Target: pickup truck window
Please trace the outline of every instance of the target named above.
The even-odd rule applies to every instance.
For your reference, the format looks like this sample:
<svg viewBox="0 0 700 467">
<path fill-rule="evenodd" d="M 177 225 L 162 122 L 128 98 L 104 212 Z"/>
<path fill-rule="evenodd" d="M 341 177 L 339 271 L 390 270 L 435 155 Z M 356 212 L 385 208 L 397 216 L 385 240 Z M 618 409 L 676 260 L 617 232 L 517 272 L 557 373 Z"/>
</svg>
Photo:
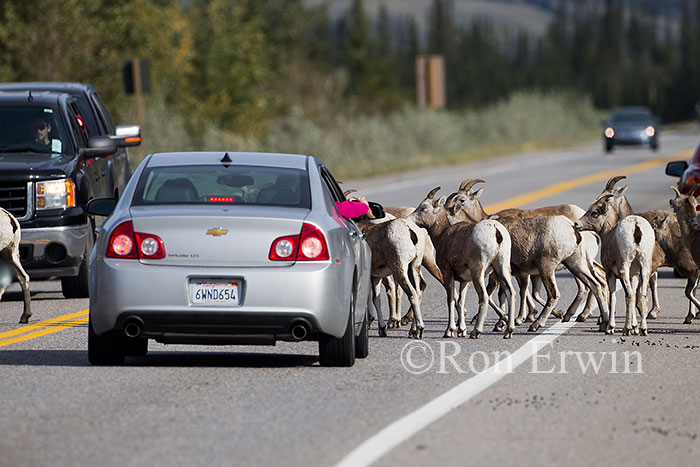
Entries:
<svg viewBox="0 0 700 467">
<path fill-rule="evenodd" d="M 112 135 L 115 134 L 115 126 L 109 114 L 105 105 L 97 93 L 94 93 L 90 96 L 93 101 L 93 103 L 98 112 L 100 118 L 107 133 Z"/>
<path fill-rule="evenodd" d="M 77 104 L 78 110 L 79 108 L 78 114 L 81 115 L 87 126 L 87 131 L 89 136 L 101 135 L 101 133 L 98 127 L 98 124 L 94 116 L 93 112 L 87 99 L 82 95 L 72 95 L 73 102 Z"/>
<path fill-rule="evenodd" d="M 64 125 L 56 109 L 50 107 L 28 106 L 14 106 L 0 107 L 0 153 L 18 153 L 64 155 L 71 154 L 72 146 Z"/>
</svg>

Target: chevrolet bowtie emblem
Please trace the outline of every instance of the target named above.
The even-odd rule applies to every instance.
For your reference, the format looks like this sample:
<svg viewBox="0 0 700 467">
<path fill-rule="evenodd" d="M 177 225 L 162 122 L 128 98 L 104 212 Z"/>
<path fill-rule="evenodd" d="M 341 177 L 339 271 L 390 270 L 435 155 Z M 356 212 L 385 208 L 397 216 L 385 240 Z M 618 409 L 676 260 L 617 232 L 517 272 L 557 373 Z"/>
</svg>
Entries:
<svg viewBox="0 0 700 467">
<path fill-rule="evenodd" d="M 216 237 L 228 234 L 228 230 L 219 228 L 214 228 L 209 230 L 208 230 L 206 234 L 208 235 L 212 235 Z"/>
</svg>

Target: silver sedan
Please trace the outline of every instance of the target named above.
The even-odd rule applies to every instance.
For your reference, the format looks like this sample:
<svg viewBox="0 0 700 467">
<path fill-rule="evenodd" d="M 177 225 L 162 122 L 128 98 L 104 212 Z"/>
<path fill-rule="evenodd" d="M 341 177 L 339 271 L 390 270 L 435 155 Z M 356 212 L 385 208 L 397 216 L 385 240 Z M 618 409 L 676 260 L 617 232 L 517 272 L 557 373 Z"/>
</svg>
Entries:
<svg viewBox="0 0 700 467">
<path fill-rule="evenodd" d="M 269 345 L 279 341 L 318 340 L 321 366 L 350 366 L 368 354 L 368 316 L 371 252 L 355 222 L 340 216 L 335 205 L 346 198 L 327 167 L 313 156 L 261 153 L 190 152 L 149 154 L 137 168 L 120 199 L 94 199 L 88 205 L 88 214 L 106 216 L 90 258 L 90 300 L 88 354 L 91 364 L 122 364 L 125 356 L 146 355 L 149 339 L 172 344 L 228 344 Z"/>
</svg>

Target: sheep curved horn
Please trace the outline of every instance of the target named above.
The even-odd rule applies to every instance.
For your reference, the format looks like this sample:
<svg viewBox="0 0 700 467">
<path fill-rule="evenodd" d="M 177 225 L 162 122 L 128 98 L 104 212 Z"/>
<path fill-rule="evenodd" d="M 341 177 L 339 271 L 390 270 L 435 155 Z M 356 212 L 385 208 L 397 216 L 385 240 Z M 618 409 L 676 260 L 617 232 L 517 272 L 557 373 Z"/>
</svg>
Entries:
<svg viewBox="0 0 700 467">
<path fill-rule="evenodd" d="M 696 191 L 700 186 L 700 184 L 694 184 L 687 193 L 688 193 L 688 196 L 693 196 L 697 197 L 696 192 Z"/>
<path fill-rule="evenodd" d="M 433 199 L 435 194 L 442 188 L 438 186 L 429 192 L 426 198 L 429 199 Z"/>
<path fill-rule="evenodd" d="M 451 193 L 447 198 L 445 203 L 445 207 L 449 208 L 452 207 L 453 204 L 455 199 L 459 196 L 459 193 Z"/>
<path fill-rule="evenodd" d="M 671 189 L 676 193 L 676 197 L 678 197 L 682 196 L 682 193 L 678 190 L 677 186 L 670 186 Z"/>
<path fill-rule="evenodd" d="M 485 183 L 485 181 L 481 179 L 475 179 L 473 180 L 465 179 L 460 186 L 460 190 L 465 192 L 470 190 L 475 184 L 480 183 Z"/>
<path fill-rule="evenodd" d="M 626 178 L 626 176 L 622 175 L 620 176 L 616 176 L 609 179 L 606 185 L 605 189 L 609 191 L 611 191 L 615 186 L 615 184 L 621 180 Z"/>
<path fill-rule="evenodd" d="M 354 192 L 358 192 L 357 191 L 356 189 L 351 189 L 344 191 L 344 196 L 346 196 L 346 197 L 350 194 Z"/>
</svg>

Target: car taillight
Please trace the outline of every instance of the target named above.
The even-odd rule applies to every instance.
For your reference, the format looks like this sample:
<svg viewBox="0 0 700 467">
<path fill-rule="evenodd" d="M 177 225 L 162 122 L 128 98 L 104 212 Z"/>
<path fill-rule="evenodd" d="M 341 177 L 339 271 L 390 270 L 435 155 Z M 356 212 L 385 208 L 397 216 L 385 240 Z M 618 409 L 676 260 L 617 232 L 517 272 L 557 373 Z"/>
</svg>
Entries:
<svg viewBox="0 0 700 467">
<path fill-rule="evenodd" d="M 280 237 L 274 240 L 271 246 L 268 258 L 273 261 L 315 261 L 328 260 L 330 255 L 324 235 L 319 229 L 309 224 L 303 224 L 301 234 Z"/>
<path fill-rule="evenodd" d="M 299 250 L 297 260 L 307 261 L 329 260 L 329 253 L 326 241 L 324 235 L 319 229 L 312 225 L 305 223 L 302 228 Z"/>
<path fill-rule="evenodd" d="M 134 232 L 132 221 L 125 221 L 117 226 L 111 233 L 105 257 L 125 259 L 160 259 L 165 258 L 165 248 L 162 239 L 156 235 L 139 232 Z"/>
</svg>

